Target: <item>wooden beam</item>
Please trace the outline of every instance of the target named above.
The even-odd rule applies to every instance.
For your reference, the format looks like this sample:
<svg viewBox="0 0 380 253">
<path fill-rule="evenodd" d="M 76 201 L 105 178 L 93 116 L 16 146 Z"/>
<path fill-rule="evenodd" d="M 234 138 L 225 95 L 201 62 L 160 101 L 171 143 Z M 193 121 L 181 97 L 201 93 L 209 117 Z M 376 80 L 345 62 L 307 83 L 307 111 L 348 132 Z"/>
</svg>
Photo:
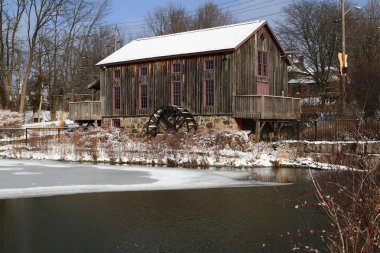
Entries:
<svg viewBox="0 0 380 253">
<path fill-rule="evenodd" d="M 255 130 L 255 140 L 257 143 L 260 139 L 261 128 L 260 127 L 260 122 L 261 121 L 257 120 L 254 122 L 256 123 Z"/>
</svg>

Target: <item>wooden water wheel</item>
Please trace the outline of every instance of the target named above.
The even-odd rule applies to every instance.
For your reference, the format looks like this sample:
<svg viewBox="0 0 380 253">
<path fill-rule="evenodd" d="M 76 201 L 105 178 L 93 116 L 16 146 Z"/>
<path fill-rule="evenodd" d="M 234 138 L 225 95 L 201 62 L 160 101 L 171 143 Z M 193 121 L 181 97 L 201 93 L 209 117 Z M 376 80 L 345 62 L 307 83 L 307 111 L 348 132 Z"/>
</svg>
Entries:
<svg viewBox="0 0 380 253">
<path fill-rule="evenodd" d="M 181 107 L 177 106 L 165 106 L 156 110 L 151 116 L 146 126 L 146 134 L 151 136 L 155 136 L 160 133 L 169 133 L 184 132 L 193 133 L 197 129 L 197 125 L 195 120 L 192 114 L 187 110 Z"/>
</svg>

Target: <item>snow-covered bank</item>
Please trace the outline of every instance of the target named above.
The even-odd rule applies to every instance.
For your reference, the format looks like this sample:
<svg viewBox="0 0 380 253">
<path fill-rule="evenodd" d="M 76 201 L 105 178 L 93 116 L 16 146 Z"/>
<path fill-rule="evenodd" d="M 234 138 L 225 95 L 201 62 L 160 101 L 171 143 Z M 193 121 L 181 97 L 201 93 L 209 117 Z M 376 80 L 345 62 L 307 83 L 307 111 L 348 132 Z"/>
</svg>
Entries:
<svg viewBox="0 0 380 253">
<path fill-rule="evenodd" d="M 205 132 L 192 135 L 183 134 L 167 135 L 162 135 L 152 138 L 138 137 L 124 133 L 121 129 L 113 128 L 106 129 L 96 128 L 88 131 L 65 132 L 54 138 L 43 138 L 36 136 L 30 136 L 28 146 L 21 144 L 5 145 L 0 148 L 0 155 L 10 158 L 33 159 L 43 159 L 67 161 L 98 163 L 125 164 L 154 165 L 164 165 L 172 167 L 189 167 L 193 168 L 204 167 L 231 167 L 238 168 L 284 166 L 329 169 L 330 165 L 326 163 L 318 163 L 309 157 L 300 157 L 296 148 L 291 148 L 284 142 L 271 143 L 261 142 L 257 143 L 250 140 L 246 132 L 238 131 L 231 131 Z"/>
<path fill-rule="evenodd" d="M 126 191 L 138 191 L 209 188 L 261 186 L 284 185 L 276 183 L 266 183 L 254 181 L 242 180 L 247 178 L 251 174 L 246 172 L 226 171 L 194 170 L 184 169 L 131 166 L 87 165 L 76 164 L 52 161 L 16 160 L 9 159 L 0 159 L 0 176 L 3 183 L 0 186 L 0 199 L 9 198 L 34 197 L 42 196 L 63 195 L 79 193 Z"/>
</svg>

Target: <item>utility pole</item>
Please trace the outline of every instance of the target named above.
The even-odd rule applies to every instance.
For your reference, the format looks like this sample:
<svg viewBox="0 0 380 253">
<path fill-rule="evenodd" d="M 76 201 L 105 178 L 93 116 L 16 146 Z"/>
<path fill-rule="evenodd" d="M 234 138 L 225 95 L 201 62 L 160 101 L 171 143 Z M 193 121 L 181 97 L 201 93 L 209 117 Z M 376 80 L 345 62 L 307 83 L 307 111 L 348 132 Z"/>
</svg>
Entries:
<svg viewBox="0 0 380 253">
<path fill-rule="evenodd" d="M 345 9 L 344 0 L 340 0 L 341 2 L 341 11 L 342 31 L 342 60 L 341 83 L 341 104 L 340 109 L 342 114 L 344 114 L 346 105 L 346 92 L 347 72 L 347 64 L 346 47 L 346 43 L 345 22 L 345 15 L 349 12 L 354 8 L 358 10 L 362 9 L 361 8 L 360 6 L 354 6 L 350 7 L 346 12 Z"/>
<path fill-rule="evenodd" d="M 341 0 L 341 9 L 342 29 L 342 55 L 343 63 L 341 77 L 341 110 L 340 108 L 342 115 L 345 111 L 345 107 L 346 91 L 346 80 L 345 76 L 346 68 L 346 63 L 345 59 L 346 55 L 345 50 L 346 52 L 345 37 L 345 9 L 344 0 Z"/>
<path fill-rule="evenodd" d="M 117 51 L 118 35 L 118 31 L 117 24 L 114 29 L 114 51 Z"/>
</svg>

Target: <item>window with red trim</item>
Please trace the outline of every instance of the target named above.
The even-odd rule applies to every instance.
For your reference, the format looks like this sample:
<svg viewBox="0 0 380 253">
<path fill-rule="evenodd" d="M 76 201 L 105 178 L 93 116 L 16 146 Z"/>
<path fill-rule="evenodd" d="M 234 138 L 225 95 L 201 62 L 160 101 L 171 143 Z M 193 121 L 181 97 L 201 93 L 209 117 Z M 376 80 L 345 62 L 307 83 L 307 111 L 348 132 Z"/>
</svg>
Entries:
<svg viewBox="0 0 380 253">
<path fill-rule="evenodd" d="M 261 76 L 268 76 L 268 57 L 267 52 L 258 50 L 258 75 Z"/>
<path fill-rule="evenodd" d="M 112 125 L 113 127 L 117 127 L 120 128 L 121 127 L 121 123 L 120 119 L 112 119 Z"/>
</svg>

